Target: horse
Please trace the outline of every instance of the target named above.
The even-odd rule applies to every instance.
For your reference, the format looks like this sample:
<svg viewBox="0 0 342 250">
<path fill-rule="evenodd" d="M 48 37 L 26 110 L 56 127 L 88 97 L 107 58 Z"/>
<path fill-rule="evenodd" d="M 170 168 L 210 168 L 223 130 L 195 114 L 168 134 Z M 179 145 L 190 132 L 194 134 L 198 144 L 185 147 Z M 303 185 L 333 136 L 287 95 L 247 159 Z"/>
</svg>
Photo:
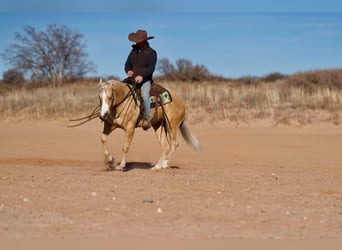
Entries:
<svg viewBox="0 0 342 250">
<path fill-rule="evenodd" d="M 126 158 L 136 129 L 142 126 L 140 119 L 139 121 L 141 101 L 137 97 L 136 89 L 131 85 L 117 80 L 109 80 L 105 82 L 99 81 L 100 90 L 99 94 L 100 104 L 100 118 L 104 123 L 101 138 L 105 159 L 108 165 L 108 170 L 125 170 L 126 164 Z M 199 141 L 196 138 L 190 131 L 185 120 L 185 105 L 179 96 L 169 91 L 172 98 L 170 103 L 163 105 L 158 105 L 151 109 L 151 125 L 155 132 L 158 141 L 162 149 L 162 153 L 157 163 L 150 169 L 155 170 L 169 168 L 169 163 L 172 155 L 179 145 L 178 138 L 178 130 L 180 130 L 182 136 L 187 143 L 198 153 L 201 149 Z M 112 131 L 117 128 L 123 129 L 125 133 L 122 151 L 123 155 L 120 164 L 116 164 L 114 157 L 109 152 L 107 144 L 108 137 Z"/>
</svg>

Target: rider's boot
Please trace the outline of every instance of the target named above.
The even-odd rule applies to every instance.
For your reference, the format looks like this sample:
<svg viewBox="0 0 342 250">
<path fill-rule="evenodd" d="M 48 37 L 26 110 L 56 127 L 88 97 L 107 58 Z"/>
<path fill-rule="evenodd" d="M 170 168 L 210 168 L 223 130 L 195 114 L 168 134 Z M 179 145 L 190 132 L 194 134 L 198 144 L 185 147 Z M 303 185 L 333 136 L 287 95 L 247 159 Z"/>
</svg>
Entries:
<svg viewBox="0 0 342 250">
<path fill-rule="evenodd" d="M 147 129 L 151 128 L 151 123 L 149 118 L 145 115 L 144 116 L 142 119 L 142 128 L 145 130 L 149 130 Z"/>
</svg>

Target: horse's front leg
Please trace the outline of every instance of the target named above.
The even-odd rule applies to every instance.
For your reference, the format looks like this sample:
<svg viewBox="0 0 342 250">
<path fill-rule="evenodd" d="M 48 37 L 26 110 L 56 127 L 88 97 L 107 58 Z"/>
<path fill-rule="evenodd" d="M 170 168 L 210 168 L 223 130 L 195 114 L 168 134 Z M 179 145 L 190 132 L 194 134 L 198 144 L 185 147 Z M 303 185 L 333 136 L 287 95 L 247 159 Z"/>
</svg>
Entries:
<svg viewBox="0 0 342 250">
<path fill-rule="evenodd" d="M 109 169 L 110 170 L 114 170 L 116 167 L 115 161 L 114 157 L 110 154 L 108 149 L 107 142 L 108 134 L 104 133 L 101 136 L 101 140 L 103 147 L 105 159 L 107 162 Z"/>
<path fill-rule="evenodd" d="M 101 136 L 101 140 L 103 147 L 105 159 L 108 165 L 108 170 L 115 170 L 116 166 L 114 157 L 109 153 L 108 144 L 107 146 L 107 141 L 109 134 L 116 128 L 109 123 L 105 121 L 104 123 L 103 132 Z"/>
<path fill-rule="evenodd" d="M 126 166 L 126 159 L 132 140 L 134 135 L 135 127 L 136 126 L 130 126 L 129 128 L 125 129 L 125 135 L 124 144 L 122 150 L 123 154 L 121 162 L 119 166 L 115 168 L 118 170 L 124 170 L 124 169 Z"/>
</svg>

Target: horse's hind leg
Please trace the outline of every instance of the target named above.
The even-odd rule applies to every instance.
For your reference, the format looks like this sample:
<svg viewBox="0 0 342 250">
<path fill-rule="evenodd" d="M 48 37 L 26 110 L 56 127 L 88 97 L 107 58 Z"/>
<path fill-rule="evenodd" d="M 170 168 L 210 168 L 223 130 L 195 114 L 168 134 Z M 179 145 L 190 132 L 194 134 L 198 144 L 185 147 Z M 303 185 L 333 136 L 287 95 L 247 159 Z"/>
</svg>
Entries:
<svg viewBox="0 0 342 250">
<path fill-rule="evenodd" d="M 167 168 L 169 167 L 169 163 L 171 159 L 172 155 L 175 151 L 179 145 L 178 139 L 177 138 L 177 134 L 178 128 L 176 127 L 169 131 L 168 134 L 169 132 L 169 137 L 167 143 L 168 141 L 169 149 L 165 158 L 162 165 L 163 168 Z"/>
<path fill-rule="evenodd" d="M 165 128 L 161 127 L 156 131 L 156 132 L 158 140 L 162 148 L 162 154 L 158 162 L 152 169 L 155 170 L 161 169 L 170 167 L 169 166 L 169 162 L 174 151 L 175 151 L 179 144 L 177 140 L 177 128 L 171 131 L 168 130 L 166 133 Z"/>
<path fill-rule="evenodd" d="M 166 167 L 165 165 L 165 161 L 167 157 L 168 153 L 170 149 L 166 132 L 163 127 L 163 125 L 156 130 L 156 133 L 158 141 L 162 148 L 162 154 L 156 165 L 151 169 L 154 170 L 158 170 Z"/>
</svg>

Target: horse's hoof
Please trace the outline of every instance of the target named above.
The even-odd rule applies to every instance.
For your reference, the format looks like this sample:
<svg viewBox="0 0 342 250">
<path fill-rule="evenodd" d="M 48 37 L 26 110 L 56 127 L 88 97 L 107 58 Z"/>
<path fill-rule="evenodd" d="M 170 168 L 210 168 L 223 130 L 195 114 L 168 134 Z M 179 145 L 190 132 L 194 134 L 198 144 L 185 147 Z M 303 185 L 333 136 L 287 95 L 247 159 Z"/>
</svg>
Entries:
<svg viewBox="0 0 342 250">
<path fill-rule="evenodd" d="M 160 166 L 155 166 L 150 169 L 153 171 L 157 171 L 162 169 L 162 167 Z"/>
<path fill-rule="evenodd" d="M 111 159 L 113 160 L 107 161 L 104 163 L 107 165 L 107 169 L 105 170 L 109 171 L 112 171 L 116 169 L 116 167 L 117 167 L 115 162 L 113 158 Z"/>
<path fill-rule="evenodd" d="M 165 169 L 169 168 L 169 160 L 164 160 L 162 165 L 161 168 Z"/>
<path fill-rule="evenodd" d="M 126 165 L 127 164 L 121 164 L 117 166 L 115 166 L 115 170 L 122 171 L 126 171 L 127 170 Z"/>
<path fill-rule="evenodd" d="M 115 170 L 118 171 L 126 171 L 126 168 L 124 167 L 116 167 Z"/>
<path fill-rule="evenodd" d="M 107 171 L 114 171 L 115 169 L 110 166 L 109 166 L 104 170 Z"/>
<path fill-rule="evenodd" d="M 114 164 L 112 164 L 108 162 L 107 165 L 107 171 L 112 171 L 116 170 L 117 166 Z"/>
</svg>

